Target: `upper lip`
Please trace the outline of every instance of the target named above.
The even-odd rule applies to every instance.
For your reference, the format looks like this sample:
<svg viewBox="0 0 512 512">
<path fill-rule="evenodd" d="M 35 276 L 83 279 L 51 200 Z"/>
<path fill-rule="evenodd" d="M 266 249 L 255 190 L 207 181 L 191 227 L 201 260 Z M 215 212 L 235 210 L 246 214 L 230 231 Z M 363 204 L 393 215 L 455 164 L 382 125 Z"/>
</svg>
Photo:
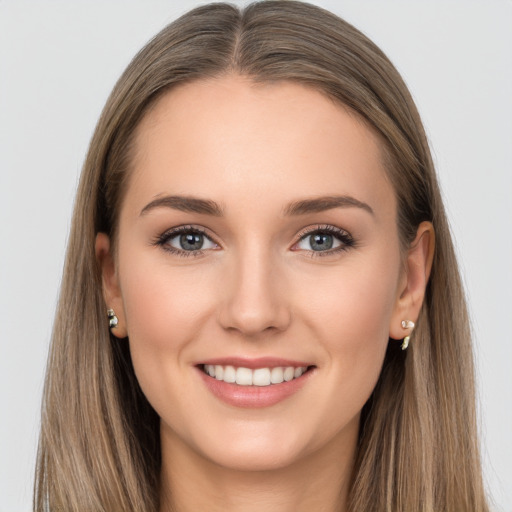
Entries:
<svg viewBox="0 0 512 512">
<path fill-rule="evenodd" d="M 305 367 L 314 366 L 310 363 L 305 361 L 300 361 L 282 358 L 272 357 L 246 358 L 244 357 L 220 357 L 216 358 L 212 358 L 199 362 L 197 366 L 204 365 L 216 365 L 225 366 L 242 367 L 252 369 L 263 368 L 286 367 Z"/>
</svg>

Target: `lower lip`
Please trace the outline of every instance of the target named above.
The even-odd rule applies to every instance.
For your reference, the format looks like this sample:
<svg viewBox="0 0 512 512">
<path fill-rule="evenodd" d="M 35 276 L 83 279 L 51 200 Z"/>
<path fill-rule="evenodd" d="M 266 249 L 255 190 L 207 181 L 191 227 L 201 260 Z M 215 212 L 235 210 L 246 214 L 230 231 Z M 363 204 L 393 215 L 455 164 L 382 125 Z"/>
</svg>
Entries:
<svg viewBox="0 0 512 512">
<path fill-rule="evenodd" d="M 314 373 L 314 368 L 311 368 L 300 377 L 287 382 L 265 386 L 243 386 L 222 381 L 209 376 L 200 368 L 196 368 L 207 387 L 217 398 L 230 405 L 242 408 L 258 408 L 269 407 L 282 401 L 299 391 Z"/>
</svg>

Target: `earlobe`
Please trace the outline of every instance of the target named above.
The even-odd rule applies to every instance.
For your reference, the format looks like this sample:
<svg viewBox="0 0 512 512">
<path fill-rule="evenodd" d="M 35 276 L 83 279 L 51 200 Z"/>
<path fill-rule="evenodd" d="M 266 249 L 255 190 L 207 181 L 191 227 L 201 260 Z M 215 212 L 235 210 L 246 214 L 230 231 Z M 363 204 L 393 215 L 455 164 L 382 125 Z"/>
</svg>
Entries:
<svg viewBox="0 0 512 512">
<path fill-rule="evenodd" d="M 418 227 L 416 237 L 410 246 L 406 256 L 404 274 L 399 287 L 395 306 L 391 320 L 389 335 L 394 339 L 401 339 L 411 334 L 409 332 L 404 332 L 403 321 L 409 321 L 416 322 L 420 312 L 428 282 L 432 266 L 435 243 L 435 238 L 434 229 L 432 223 L 424 221 Z"/>
<path fill-rule="evenodd" d="M 97 260 L 101 270 L 103 296 L 106 304 L 105 319 L 105 323 L 116 337 L 123 338 L 127 336 L 127 332 L 121 291 L 118 280 L 115 260 L 111 250 L 110 238 L 104 233 L 98 233 L 96 237 L 95 246 L 95 252 Z M 115 316 L 116 322 L 112 321 Z"/>
</svg>

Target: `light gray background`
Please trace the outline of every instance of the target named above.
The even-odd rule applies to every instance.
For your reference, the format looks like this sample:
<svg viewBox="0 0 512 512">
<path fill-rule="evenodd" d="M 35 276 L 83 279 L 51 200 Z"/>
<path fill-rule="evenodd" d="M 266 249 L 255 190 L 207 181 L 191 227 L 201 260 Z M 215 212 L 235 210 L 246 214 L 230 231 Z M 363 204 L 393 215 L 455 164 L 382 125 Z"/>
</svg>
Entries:
<svg viewBox="0 0 512 512">
<path fill-rule="evenodd" d="M 192 1 L 12 1 L 0 0 L 0 508 L 5 512 L 29 511 L 43 375 L 75 187 L 92 130 L 111 87 L 135 52 L 164 25 L 199 2 Z M 478 369 L 482 439 L 486 481 L 495 501 L 495 510 L 512 512 L 512 341 L 510 325 L 512 314 L 512 8 L 511 0 L 399 1 L 326 0 L 315 2 L 346 18 L 378 43 L 403 74 L 419 106 L 432 145 L 463 270 L 474 323 Z"/>
</svg>

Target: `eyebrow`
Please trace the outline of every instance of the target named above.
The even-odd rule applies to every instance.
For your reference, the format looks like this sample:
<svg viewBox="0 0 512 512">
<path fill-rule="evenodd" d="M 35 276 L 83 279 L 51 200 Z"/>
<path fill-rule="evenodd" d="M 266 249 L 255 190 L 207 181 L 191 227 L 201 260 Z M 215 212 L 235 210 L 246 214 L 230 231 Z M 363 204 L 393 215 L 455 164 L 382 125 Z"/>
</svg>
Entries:
<svg viewBox="0 0 512 512">
<path fill-rule="evenodd" d="M 215 216 L 223 216 L 223 209 L 214 201 L 197 198 L 189 196 L 175 196 L 166 196 L 158 198 L 150 202 L 142 209 L 140 214 L 141 216 L 156 208 L 165 207 L 174 209 L 186 212 L 203 214 Z"/>
<path fill-rule="evenodd" d="M 374 211 L 369 205 L 350 196 L 342 195 L 344 196 L 328 196 L 302 200 L 294 202 L 288 205 L 285 210 L 285 215 L 302 215 L 312 213 L 317 213 L 336 208 L 341 208 L 354 207 L 362 209 L 374 216 Z"/>
<path fill-rule="evenodd" d="M 289 204 L 284 210 L 285 216 L 295 216 L 326 211 L 331 209 L 340 208 L 354 207 L 362 209 L 374 216 L 374 211 L 369 205 L 350 196 L 342 195 L 344 196 L 326 196 L 315 198 L 296 201 Z M 190 196 L 182 196 L 175 195 L 159 197 L 147 204 L 140 212 L 141 216 L 156 208 L 166 207 L 185 212 L 196 213 L 220 217 L 223 217 L 223 209 L 217 202 L 210 200 L 202 199 Z"/>
</svg>

